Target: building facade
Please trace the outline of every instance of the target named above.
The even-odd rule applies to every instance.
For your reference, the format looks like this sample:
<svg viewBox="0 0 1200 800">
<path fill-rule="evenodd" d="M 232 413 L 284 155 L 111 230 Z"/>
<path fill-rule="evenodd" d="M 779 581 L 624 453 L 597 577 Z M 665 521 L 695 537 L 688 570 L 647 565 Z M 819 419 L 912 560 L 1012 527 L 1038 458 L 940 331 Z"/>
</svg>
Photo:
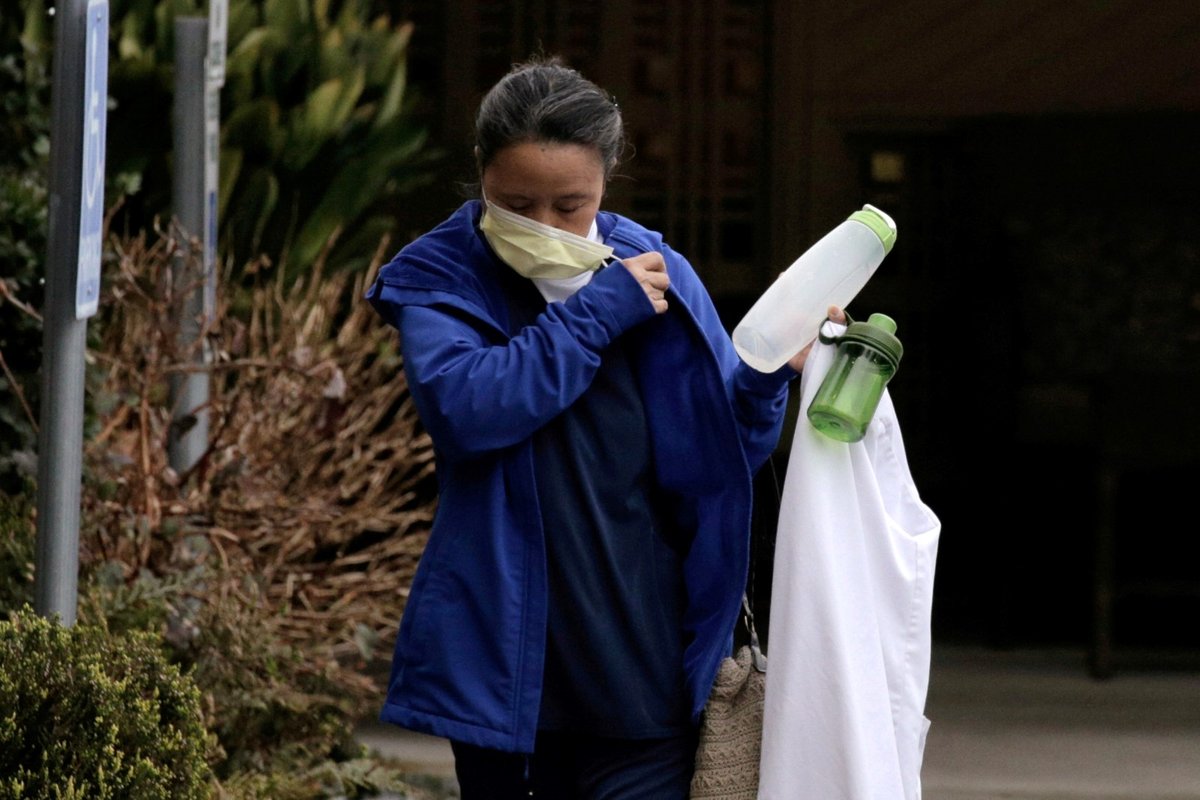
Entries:
<svg viewBox="0 0 1200 800">
<path fill-rule="evenodd" d="M 1127 450 L 1142 441 L 1150 484 L 1166 490 L 1197 473 L 1179 443 L 1197 439 L 1197 422 L 1184 413 L 1165 438 L 1136 425 L 1114 425 L 1127 375 L 1150 374 L 1147 385 L 1187 386 L 1200 365 L 1200 249 L 1194 244 L 1200 176 L 1200 5 L 1189 0 L 971 3 L 960 0 L 605 0 L 392 0 L 393 13 L 416 22 L 410 71 L 451 173 L 471 181 L 471 117 L 481 94 L 515 62 L 539 51 L 559 55 L 613 93 L 625 113 L 632 148 L 606 203 L 656 229 L 693 261 L 731 325 L 778 272 L 854 209 L 869 201 L 892 213 L 900 226 L 897 247 L 851 309 L 861 315 L 881 310 L 896 317 L 907 352 L 893 389 L 918 482 L 946 523 L 938 618 L 945 631 L 986 631 L 993 639 L 1085 638 L 1103 612 L 1104 574 L 1126 570 L 1108 565 L 1100 530 L 1129 528 L 1137 493 Z M 1109 543 L 1124 555 L 1115 564 L 1146 563 L 1150 583 L 1195 586 L 1196 571 L 1169 566 L 1195 563 L 1196 546 L 1121 533 Z M 428 195 L 413 219 L 433 222 L 460 200 L 450 191 Z M 1116 480 L 1112 507 L 1097 499 L 1102 481 Z M 1138 547 L 1160 550 L 1159 565 Z M 1181 389 L 1171 396 L 1200 402 Z"/>
</svg>

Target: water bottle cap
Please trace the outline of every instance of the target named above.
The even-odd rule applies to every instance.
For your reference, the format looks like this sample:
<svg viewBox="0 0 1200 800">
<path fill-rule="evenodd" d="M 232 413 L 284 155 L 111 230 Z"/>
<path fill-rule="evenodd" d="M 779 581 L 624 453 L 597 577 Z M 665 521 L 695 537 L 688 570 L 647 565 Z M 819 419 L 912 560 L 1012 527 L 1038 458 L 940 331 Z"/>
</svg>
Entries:
<svg viewBox="0 0 1200 800">
<path fill-rule="evenodd" d="M 885 255 L 889 253 L 895 242 L 897 231 L 896 225 L 888 214 L 869 204 L 865 204 L 863 209 L 850 215 L 849 219 L 864 224 L 874 232 L 881 241 Z"/>
<path fill-rule="evenodd" d="M 894 335 L 897 328 L 895 321 L 885 314 L 876 312 L 870 315 L 867 321 L 870 324 L 884 330 L 889 333 Z"/>
<path fill-rule="evenodd" d="M 896 322 L 885 314 L 875 313 L 865 322 L 854 322 L 850 324 L 840 340 L 857 342 L 873 348 L 890 363 L 893 369 L 897 369 L 903 353 L 903 346 L 895 335 Z"/>
</svg>

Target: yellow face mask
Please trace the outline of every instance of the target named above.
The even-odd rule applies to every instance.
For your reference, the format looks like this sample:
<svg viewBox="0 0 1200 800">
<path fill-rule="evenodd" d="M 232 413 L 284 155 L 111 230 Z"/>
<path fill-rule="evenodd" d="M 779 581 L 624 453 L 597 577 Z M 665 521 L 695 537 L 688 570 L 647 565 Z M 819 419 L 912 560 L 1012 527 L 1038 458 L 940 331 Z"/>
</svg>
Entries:
<svg viewBox="0 0 1200 800">
<path fill-rule="evenodd" d="M 494 205 L 485 199 L 486 210 L 479 225 L 489 244 L 500 258 L 520 275 L 529 278 L 568 278 L 599 269 L 613 253 L 613 248 L 592 241 L 584 237 L 543 224 Z"/>
</svg>

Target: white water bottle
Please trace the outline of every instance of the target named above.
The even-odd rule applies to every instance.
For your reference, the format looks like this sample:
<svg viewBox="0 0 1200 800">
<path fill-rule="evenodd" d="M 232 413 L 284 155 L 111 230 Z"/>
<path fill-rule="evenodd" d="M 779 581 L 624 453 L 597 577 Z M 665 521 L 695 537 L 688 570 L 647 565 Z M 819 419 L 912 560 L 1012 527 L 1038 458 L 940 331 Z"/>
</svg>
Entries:
<svg viewBox="0 0 1200 800">
<path fill-rule="evenodd" d="M 857 295 L 893 246 L 896 236 L 896 224 L 886 213 L 867 204 L 811 246 L 767 289 L 734 330 L 732 338 L 737 353 L 751 367 L 762 372 L 774 372 L 816 337 L 830 305 L 844 307 Z"/>
</svg>

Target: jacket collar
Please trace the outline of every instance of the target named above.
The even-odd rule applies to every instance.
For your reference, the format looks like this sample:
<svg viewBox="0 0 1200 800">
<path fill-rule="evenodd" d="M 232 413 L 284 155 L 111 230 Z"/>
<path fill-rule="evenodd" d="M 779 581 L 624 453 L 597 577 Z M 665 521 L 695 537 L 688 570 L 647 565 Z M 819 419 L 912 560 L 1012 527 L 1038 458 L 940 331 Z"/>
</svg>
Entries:
<svg viewBox="0 0 1200 800">
<path fill-rule="evenodd" d="M 376 301 L 385 285 L 398 290 L 398 300 L 404 304 L 444 304 L 456 307 L 503 332 L 506 315 L 502 285 L 510 270 L 492 251 L 478 226 L 483 205 L 475 199 L 463 204 L 444 222 L 406 246 L 388 263 L 381 268 L 374 285 L 367 295 L 368 300 Z M 614 256 L 624 258 L 662 247 L 661 237 L 629 220 L 613 213 L 601 211 L 597 216 L 597 227 L 604 241 L 614 248 Z"/>
</svg>

